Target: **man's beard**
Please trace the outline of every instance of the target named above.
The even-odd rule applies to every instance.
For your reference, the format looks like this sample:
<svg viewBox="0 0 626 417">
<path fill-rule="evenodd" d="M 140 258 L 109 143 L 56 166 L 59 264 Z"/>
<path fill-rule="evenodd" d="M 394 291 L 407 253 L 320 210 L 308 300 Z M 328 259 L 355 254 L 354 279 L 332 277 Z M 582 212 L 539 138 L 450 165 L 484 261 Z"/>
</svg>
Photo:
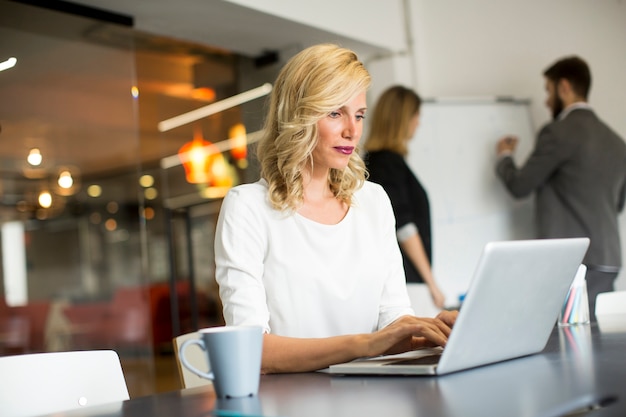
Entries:
<svg viewBox="0 0 626 417">
<path fill-rule="evenodd" d="M 563 102 L 558 95 L 555 95 L 554 100 L 554 102 L 551 110 L 552 110 L 553 119 L 556 120 L 559 116 L 563 110 L 564 108 Z"/>
</svg>

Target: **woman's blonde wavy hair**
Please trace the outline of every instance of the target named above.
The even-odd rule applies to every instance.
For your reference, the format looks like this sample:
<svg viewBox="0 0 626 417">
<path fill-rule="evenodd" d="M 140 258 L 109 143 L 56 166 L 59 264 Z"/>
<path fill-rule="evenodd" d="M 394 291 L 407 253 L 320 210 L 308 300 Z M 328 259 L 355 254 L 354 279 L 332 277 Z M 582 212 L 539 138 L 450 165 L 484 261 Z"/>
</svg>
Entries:
<svg viewBox="0 0 626 417">
<path fill-rule="evenodd" d="M 370 75 L 353 51 L 331 44 L 320 44 L 305 49 L 291 58 L 281 70 L 275 82 L 269 101 L 269 107 L 265 122 L 263 134 L 257 148 L 257 156 L 261 165 L 261 176 L 268 182 L 270 203 L 278 210 L 295 210 L 302 204 L 304 196 L 303 172 L 312 165 L 312 153 L 318 142 L 317 122 L 344 105 L 360 93 L 367 91 L 371 82 Z M 339 200 L 351 204 L 354 191 L 361 187 L 365 179 L 365 166 L 357 151 L 351 155 L 348 166 L 344 170 L 331 169 L 328 178 L 330 189 Z"/>
</svg>

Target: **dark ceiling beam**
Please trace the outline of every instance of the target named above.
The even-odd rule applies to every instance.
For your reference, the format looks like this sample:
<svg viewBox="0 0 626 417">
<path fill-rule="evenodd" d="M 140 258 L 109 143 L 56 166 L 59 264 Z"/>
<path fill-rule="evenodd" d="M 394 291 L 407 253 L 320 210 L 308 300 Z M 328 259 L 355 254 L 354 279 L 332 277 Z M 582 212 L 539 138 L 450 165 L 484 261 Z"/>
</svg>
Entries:
<svg viewBox="0 0 626 417">
<path fill-rule="evenodd" d="M 9 0 L 15 2 L 67 13 L 85 17 L 109 23 L 117 24 L 129 27 L 134 27 L 134 18 L 131 16 L 118 13 L 98 8 L 82 5 L 66 1 L 58 0 Z"/>
</svg>

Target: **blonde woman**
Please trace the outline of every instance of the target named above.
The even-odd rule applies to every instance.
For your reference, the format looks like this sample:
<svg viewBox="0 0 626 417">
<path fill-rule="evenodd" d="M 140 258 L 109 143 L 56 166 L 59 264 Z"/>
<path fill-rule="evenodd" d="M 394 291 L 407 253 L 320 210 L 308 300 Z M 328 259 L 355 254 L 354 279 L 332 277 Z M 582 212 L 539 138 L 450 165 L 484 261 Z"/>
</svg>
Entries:
<svg viewBox="0 0 626 417">
<path fill-rule="evenodd" d="M 373 111 L 367 140 L 364 148 L 367 152 L 366 161 L 370 180 L 383 186 L 390 197 L 396 219 L 396 233 L 401 248 L 406 278 L 409 283 L 423 283 L 427 286 L 435 306 L 440 309 L 444 307 L 445 298 L 434 279 L 431 267 L 432 260 L 430 206 L 427 193 L 405 160 L 408 150 L 408 143 L 413 137 L 419 122 L 419 113 L 421 102 L 419 95 L 412 90 L 401 86 L 392 86 L 382 93 Z"/>
<path fill-rule="evenodd" d="M 389 200 L 381 187 L 365 181 L 365 166 L 356 151 L 361 135 L 366 109 L 366 92 L 370 84 L 370 75 L 352 51 L 330 44 L 322 44 L 305 49 L 289 60 L 278 75 L 270 99 L 263 136 L 257 151 L 261 167 L 261 180 L 233 188 L 224 199 L 218 222 L 215 243 L 216 272 L 226 325 L 258 325 L 264 327 L 262 373 L 312 371 L 357 358 L 402 352 L 424 346 L 445 345 L 457 313 L 446 312 L 435 319 L 414 317 L 407 295 L 401 257 L 395 237 L 393 212 Z"/>
</svg>

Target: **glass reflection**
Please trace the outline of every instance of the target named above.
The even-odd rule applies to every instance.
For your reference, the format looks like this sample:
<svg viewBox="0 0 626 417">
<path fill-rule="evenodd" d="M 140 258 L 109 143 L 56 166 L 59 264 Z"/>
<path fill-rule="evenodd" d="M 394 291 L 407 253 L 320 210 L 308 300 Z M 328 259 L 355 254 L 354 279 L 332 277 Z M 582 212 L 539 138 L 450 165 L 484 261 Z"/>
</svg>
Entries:
<svg viewBox="0 0 626 417">
<path fill-rule="evenodd" d="M 0 162 L 4 170 L 0 180 L 1 271 L 0 284 L 0 355 L 75 349 L 116 349 L 122 359 L 131 396 L 180 388 L 171 344 L 172 336 L 200 327 L 221 324 L 221 313 L 214 276 L 213 235 L 221 194 L 205 194 L 210 187 L 186 183 L 182 166 L 163 171 L 158 161 L 174 154 L 193 134 L 185 126 L 161 134 L 157 129 L 158 122 L 237 94 L 274 78 L 272 73 L 240 77 L 239 65 L 252 63 L 225 51 L 141 33 L 124 26 L 17 2 L 3 2 L 0 17 L 0 61 L 16 55 L 20 62 L 9 71 L 0 71 L 0 96 L 13 99 L 0 101 Z M 237 106 L 198 122 L 206 137 L 214 141 L 228 137 L 228 128 L 242 122 L 252 133 L 260 128 L 262 100 L 246 103 L 245 111 Z M 237 164 L 235 175 L 243 181 L 256 180 L 255 170 Z M 24 271 L 17 287 L 12 283 L 16 264 Z M 235 166 L 232 156 L 225 154 L 228 163 Z M 11 225 L 19 225 L 16 233 L 11 232 Z"/>
</svg>

